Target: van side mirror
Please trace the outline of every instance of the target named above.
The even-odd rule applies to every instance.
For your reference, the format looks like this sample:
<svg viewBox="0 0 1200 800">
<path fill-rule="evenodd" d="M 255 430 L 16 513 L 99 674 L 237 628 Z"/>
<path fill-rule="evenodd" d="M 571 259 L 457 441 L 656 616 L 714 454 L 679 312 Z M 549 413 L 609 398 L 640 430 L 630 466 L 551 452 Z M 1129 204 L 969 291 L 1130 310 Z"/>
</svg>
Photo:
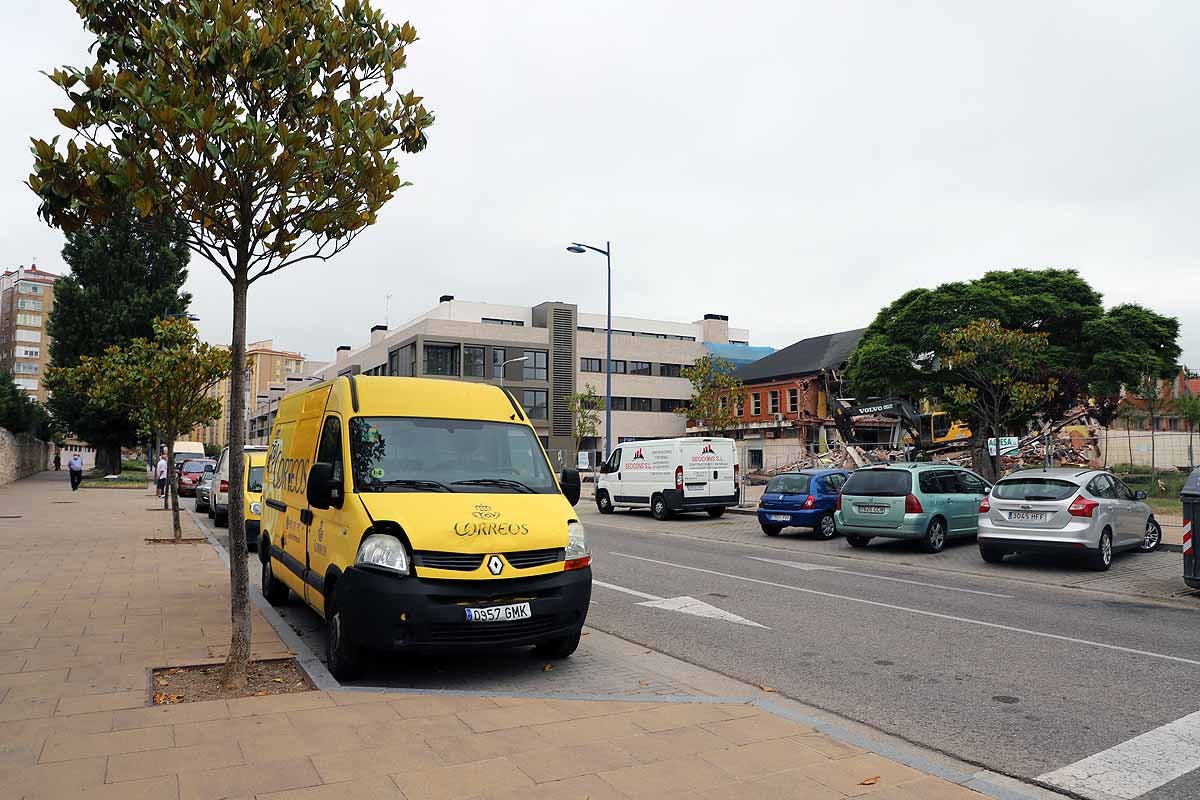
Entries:
<svg viewBox="0 0 1200 800">
<path fill-rule="evenodd" d="M 306 492 L 306 500 L 311 507 L 324 510 L 329 508 L 333 504 L 335 483 L 333 476 L 333 464 L 325 462 L 314 462 L 310 468 L 307 481 Z"/>
<path fill-rule="evenodd" d="M 1134 493 L 1134 499 L 1138 501 L 1144 501 L 1147 497 L 1147 492 L 1139 490 Z"/>
<path fill-rule="evenodd" d="M 598 470 L 599 474 L 608 474 L 610 471 L 607 462 L 604 462 L 599 465 Z"/>
<path fill-rule="evenodd" d="M 581 480 L 580 475 L 577 469 L 569 468 L 564 468 L 561 474 L 560 483 L 563 494 L 573 507 L 579 502 L 581 492 Z"/>
</svg>

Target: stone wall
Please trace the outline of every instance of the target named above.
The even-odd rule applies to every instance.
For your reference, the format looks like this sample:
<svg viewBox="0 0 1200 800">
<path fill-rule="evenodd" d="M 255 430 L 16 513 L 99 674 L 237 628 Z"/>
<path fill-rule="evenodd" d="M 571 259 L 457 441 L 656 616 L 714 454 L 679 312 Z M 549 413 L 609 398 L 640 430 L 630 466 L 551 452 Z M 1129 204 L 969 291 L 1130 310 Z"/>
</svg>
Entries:
<svg viewBox="0 0 1200 800">
<path fill-rule="evenodd" d="M 50 468 L 53 455 L 53 445 L 24 435 L 18 436 L 0 427 L 0 486 Z"/>
</svg>

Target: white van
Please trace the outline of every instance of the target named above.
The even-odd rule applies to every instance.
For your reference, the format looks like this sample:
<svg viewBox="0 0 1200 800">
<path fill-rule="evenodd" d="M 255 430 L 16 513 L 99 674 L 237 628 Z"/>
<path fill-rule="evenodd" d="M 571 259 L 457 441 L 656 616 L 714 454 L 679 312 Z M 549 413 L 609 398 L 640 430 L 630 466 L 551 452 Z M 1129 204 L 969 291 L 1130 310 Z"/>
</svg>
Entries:
<svg viewBox="0 0 1200 800">
<path fill-rule="evenodd" d="M 615 448 L 607 461 L 601 467 L 596 489 L 596 503 L 601 514 L 612 513 L 615 507 L 650 508 L 655 519 L 664 520 L 676 512 L 705 510 L 712 518 L 720 517 L 727 508 L 738 504 L 740 497 L 740 471 L 735 440 L 727 438 L 675 438 L 622 443 Z"/>
<path fill-rule="evenodd" d="M 225 527 L 228 523 L 229 470 L 230 470 L 229 448 L 225 447 L 218 458 L 210 489 L 209 515 L 214 521 L 217 527 Z M 268 449 L 263 445 L 244 445 L 244 452 L 248 453 L 257 451 L 264 452 Z"/>
<path fill-rule="evenodd" d="M 203 443 L 196 441 L 179 440 L 174 442 L 172 447 L 174 464 L 174 469 L 178 469 L 180 465 L 184 460 L 205 458 L 205 451 Z"/>
</svg>

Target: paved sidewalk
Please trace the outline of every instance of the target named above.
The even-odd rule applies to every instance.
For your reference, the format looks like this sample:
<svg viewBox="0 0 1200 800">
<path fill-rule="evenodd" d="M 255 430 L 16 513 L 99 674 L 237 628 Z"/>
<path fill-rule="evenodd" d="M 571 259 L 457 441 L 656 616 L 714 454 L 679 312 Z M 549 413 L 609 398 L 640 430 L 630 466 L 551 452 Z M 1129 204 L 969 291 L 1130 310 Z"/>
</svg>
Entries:
<svg viewBox="0 0 1200 800">
<path fill-rule="evenodd" d="M 0 524 L 0 797 L 123 800 L 258 798 L 274 800 L 490 798 L 709 798 L 802 798 L 820 800 L 865 796 L 881 800 L 969 800 L 983 795 L 837 739 L 751 703 L 575 700 L 454 694 L 318 692 L 148 708 L 147 667 L 221 660 L 228 637 L 228 593 L 226 568 L 209 544 L 150 545 L 143 539 L 164 534 L 170 520 L 142 490 L 70 490 L 51 474 L 0 489 Z M 253 648 L 255 657 L 282 656 L 287 650 L 256 610 Z"/>
</svg>

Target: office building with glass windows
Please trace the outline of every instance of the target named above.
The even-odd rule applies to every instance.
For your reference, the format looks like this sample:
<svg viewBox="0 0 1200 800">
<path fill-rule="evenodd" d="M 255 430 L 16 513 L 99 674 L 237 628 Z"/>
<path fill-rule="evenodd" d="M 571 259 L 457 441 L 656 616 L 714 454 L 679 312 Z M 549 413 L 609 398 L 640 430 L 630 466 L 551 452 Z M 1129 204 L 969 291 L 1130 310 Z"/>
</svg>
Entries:
<svg viewBox="0 0 1200 800">
<path fill-rule="evenodd" d="M 18 387 L 35 400 L 45 403 L 47 396 L 44 383 L 45 374 L 50 362 L 50 339 L 46 330 L 46 322 L 54 302 L 54 284 L 59 276 L 40 270 L 34 265 L 27 268 L 23 266 L 0 274 L 0 371 L 10 374 Z"/>
</svg>

